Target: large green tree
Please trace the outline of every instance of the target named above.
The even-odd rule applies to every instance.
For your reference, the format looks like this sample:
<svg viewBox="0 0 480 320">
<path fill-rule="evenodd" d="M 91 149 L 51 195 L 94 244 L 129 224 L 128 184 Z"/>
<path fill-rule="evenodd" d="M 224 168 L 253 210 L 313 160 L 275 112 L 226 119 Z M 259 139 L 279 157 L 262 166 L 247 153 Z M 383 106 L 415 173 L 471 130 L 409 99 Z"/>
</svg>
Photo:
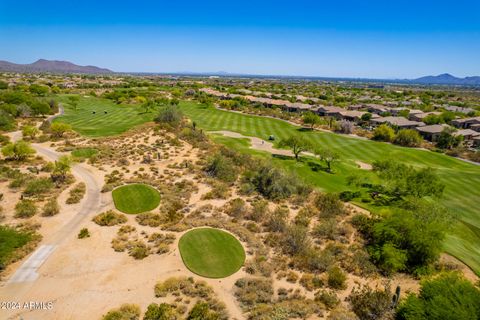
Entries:
<svg viewBox="0 0 480 320">
<path fill-rule="evenodd" d="M 301 152 L 308 151 L 311 147 L 310 141 L 299 135 L 293 135 L 288 138 L 284 140 L 280 141 L 280 146 L 283 147 L 287 147 L 291 149 L 297 161 L 299 160 L 299 156 Z"/>
</svg>

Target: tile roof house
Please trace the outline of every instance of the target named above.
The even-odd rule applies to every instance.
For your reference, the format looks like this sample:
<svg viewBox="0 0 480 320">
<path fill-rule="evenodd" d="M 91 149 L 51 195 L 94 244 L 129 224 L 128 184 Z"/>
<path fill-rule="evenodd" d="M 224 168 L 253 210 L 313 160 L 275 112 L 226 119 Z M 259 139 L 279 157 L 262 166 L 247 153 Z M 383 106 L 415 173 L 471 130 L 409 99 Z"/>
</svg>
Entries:
<svg viewBox="0 0 480 320">
<path fill-rule="evenodd" d="M 442 114 L 441 112 L 437 112 L 433 111 L 435 112 L 429 112 L 413 114 L 409 113 L 409 119 L 413 121 L 422 121 L 427 117 L 431 115 L 437 115 L 437 116 Z"/>
<path fill-rule="evenodd" d="M 417 127 L 415 128 L 426 140 L 434 142 L 437 141 L 439 136 L 440 136 L 441 132 L 447 128 L 451 127 L 445 124 L 435 124 L 433 125 L 429 125 Z"/>
<path fill-rule="evenodd" d="M 388 117 L 384 117 L 372 119 L 370 121 L 373 126 L 377 126 L 381 124 L 385 124 L 386 123 L 391 125 L 394 126 L 405 129 L 412 129 L 420 126 L 424 126 L 425 125 L 423 122 L 413 121 L 407 119 L 403 117 L 396 117 L 390 116 Z"/>
<path fill-rule="evenodd" d="M 345 111 L 345 109 L 339 107 L 329 106 L 321 106 L 316 109 L 317 113 L 321 116 L 334 116 L 334 115 L 339 113 Z"/>
<path fill-rule="evenodd" d="M 480 117 L 471 117 L 473 118 L 456 119 L 451 121 L 451 124 L 459 128 L 468 128 L 472 125 L 475 124 L 480 124 Z"/>
</svg>

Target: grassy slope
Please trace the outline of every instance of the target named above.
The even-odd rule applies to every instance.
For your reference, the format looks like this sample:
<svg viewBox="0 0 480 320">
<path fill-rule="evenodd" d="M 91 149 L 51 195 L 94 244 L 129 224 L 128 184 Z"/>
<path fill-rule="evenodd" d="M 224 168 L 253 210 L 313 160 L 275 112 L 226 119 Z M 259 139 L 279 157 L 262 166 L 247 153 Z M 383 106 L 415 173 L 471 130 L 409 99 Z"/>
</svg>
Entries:
<svg viewBox="0 0 480 320">
<path fill-rule="evenodd" d="M 91 137 L 109 136 L 122 133 L 135 126 L 152 120 L 155 113 L 145 113 L 139 106 L 117 105 L 108 100 L 91 97 L 89 98 L 82 97 L 79 102 L 76 111 L 69 105 L 66 96 L 61 96 L 59 100 L 63 105 L 66 113 L 54 120 L 68 123 L 72 125 L 73 129 L 83 135 Z"/>
<path fill-rule="evenodd" d="M 112 195 L 114 202 L 116 208 L 121 211 L 130 214 L 135 214 L 149 211 L 155 209 L 159 205 L 160 201 L 160 195 L 158 191 L 152 187 L 147 185 L 141 184 L 129 184 L 131 185 L 122 186 L 113 190 Z"/>
<path fill-rule="evenodd" d="M 312 170 L 307 161 L 297 164 L 292 160 L 275 160 L 287 168 L 300 174 L 309 181 L 327 191 L 340 191 L 350 189 L 346 184 L 346 178 L 353 173 L 370 174 L 357 168 L 355 164 L 357 160 L 369 163 L 379 159 L 393 158 L 414 166 L 428 166 L 436 169 L 442 180 L 446 185 L 445 193 L 441 202 L 458 215 L 461 221 L 455 228 L 449 236 L 445 245 L 446 251 L 459 258 L 471 267 L 476 273 L 480 275 L 480 210 L 478 202 L 480 198 L 480 167 L 441 154 L 420 150 L 395 146 L 390 144 L 359 139 L 331 133 L 301 131 L 315 146 L 331 148 L 341 155 L 342 163 L 335 168 L 336 174 L 330 174 L 320 171 L 316 172 Z M 230 130 L 249 136 L 255 136 L 266 139 L 272 134 L 279 140 L 300 132 L 298 128 L 280 120 L 239 114 L 206 107 L 193 103 L 182 103 L 181 107 L 185 114 L 197 123 L 198 127 L 208 130 Z M 227 138 L 216 138 L 235 148 L 250 152 L 245 141 L 234 142 Z"/>
<path fill-rule="evenodd" d="M 291 160 L 273 159 L 276 163 L 298 173 L 307 180 L 324 190 L 337 192 L 349 189 L 346 185 L 346 178 L 353 173 L 373 176 L 366 171 L 358 169 L 355 163 L 357 160 L 370 163 L 378 159 L 393 158 L 415 166 L 428 166 L 436 168 L 446 186 L 445 195 L 442 202 L 460 217 L 462 223 L 458 224 L 446 241 L 446 251 L 459 258 L 471 267 L 476 273 L 480 275 L 480 209 L 478 203 L 480 196 L 480 167 L 472 165 L 444 155 L 425 151 L 399 147 L 389 144 L 357 139 L 331 133 L 317 132 L 302 132 L 315 146 L 332 148 L 341 154 L 342 162 L 335 167 L 336 174 L 328 174 L 322 171 L 313 171 L 308 160 L 298 164 Z M 155 113 L 145 114 L 138 107 L 117 105 L 107 100 L 94 98 L 81 98 L 77 110 L 72 110 L 65 96 L 60 99 L 64 101 L 65 113 L 59 120 L 72 124 L 75 130 L 82 134 L 93 137 L 119 134 L 137 125 L 151 120 Z M 195 120 L 199 127 L 208 130 L 229 130 L 238 132 L 248 136 L 255 136 L 266 139 L 270 134 L 274 134 L 278 140 L 299 132 L 298 128 L 279 120 L 245 115 L 209 108 L 190 102 L 182 102 L 181 107 L 187 116 Z M 221 137 L 215 139 L 237 149 L 266 156 L 266 154 L 249 149 L 246 141 Z M 92 115 L 93 110 L 97 111 L 97 115 Z M 102 114 L 105 109 L 107 115 Z"/>
<path fill-rule="evenodd" d="M 29 234 L 24 232 L 16 231 L 16 230 L 6 226 L 0 226 L 0 266 L 6 263 L 14 253 L 16 249 L 20 248 L 29 242 L 33 237 Z"/>
<path fill-rule="evenodd" d="M 225 231 L 209 228 L 202 228 L 192 230 L 184 234 L 179 241 L 179 248 L 183 261 L 189 270 L 199 275 L 211 278 L 221 278 L 226 277 L 238 271 L 243 264 L 245 259 L 245 253 L 243 247 L 237 239 Z"/>
</svg>

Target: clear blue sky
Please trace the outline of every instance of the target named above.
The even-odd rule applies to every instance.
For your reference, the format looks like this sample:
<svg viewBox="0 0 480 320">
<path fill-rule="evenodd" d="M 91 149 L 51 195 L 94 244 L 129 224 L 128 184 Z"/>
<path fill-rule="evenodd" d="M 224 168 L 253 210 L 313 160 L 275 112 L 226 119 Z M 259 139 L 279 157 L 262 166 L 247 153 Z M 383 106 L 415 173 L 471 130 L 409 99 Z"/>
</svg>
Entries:
<svg viewBox="0 0 480 320">
<path fill-rule="evenodd" d="M 480 75 L 480 0 L 435 1 L 425 0 L 396 1 L 378 0 L 308 1 L 259 0 L 227 1 L 160 1 L 111 1 L 107 0 L 61 1 L 0 0 L 0 59 L 20 63 L 31 63 L 39 58 L 67 60 L 83 65 L 90 64 L 109 68 L 116 71 L 177 72 L 187 71 L 200 72 L 226 71 L 240 73 L 385 78 L 408 78 L 448 72 L 458 76 Z"/>
</svg>

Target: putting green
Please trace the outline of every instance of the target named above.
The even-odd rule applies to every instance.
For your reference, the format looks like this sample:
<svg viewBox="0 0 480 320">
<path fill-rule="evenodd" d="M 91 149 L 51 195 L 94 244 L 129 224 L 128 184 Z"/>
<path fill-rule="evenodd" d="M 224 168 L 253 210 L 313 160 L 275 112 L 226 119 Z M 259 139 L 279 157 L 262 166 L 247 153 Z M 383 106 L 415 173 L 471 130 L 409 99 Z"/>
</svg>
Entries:
<svg viewBox="0 0 480 320">
<path fill-rule="evenodd" d="M 224 278 L 238 271 L 242 266 L 245 260 L 245 252 L 240 242 L 232 235 L 224 231 L 211 228 L 200 228 L 189 231 L 182 236 L 179 241 L 179 248 L 182 259 L 187 268 L 194 273 L 209 278 Z"/>
<path fill-rule="evenodd" d="M 125 213 L 134 214 L 145 212 L 155 209 L 160 204 L 160 194 L 156 189 L 148 185 L 142 184 L 131 184 L 116 188 L 112 191 L 112 195 L 115 206 L 117 209 Z"/>
</svg>

